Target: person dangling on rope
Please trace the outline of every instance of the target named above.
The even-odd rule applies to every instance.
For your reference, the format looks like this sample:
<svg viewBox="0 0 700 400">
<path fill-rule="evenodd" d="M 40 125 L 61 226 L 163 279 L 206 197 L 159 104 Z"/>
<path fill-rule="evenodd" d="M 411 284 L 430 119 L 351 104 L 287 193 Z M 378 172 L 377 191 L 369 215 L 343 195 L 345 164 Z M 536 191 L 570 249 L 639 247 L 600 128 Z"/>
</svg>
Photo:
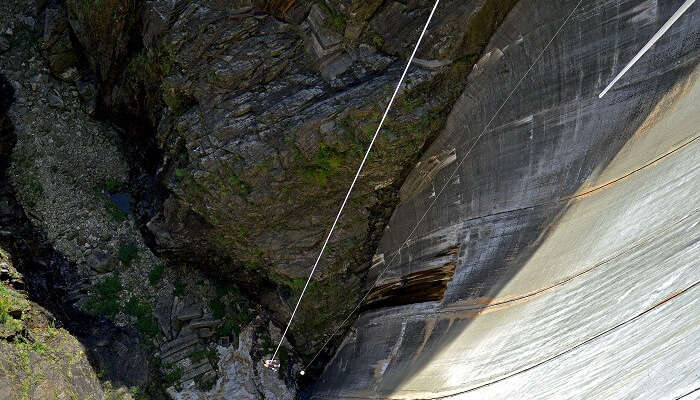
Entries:
<svg viewBox="0 0 700 400">
<path fill-rule="evenodd" d="M 264 366 L 269 369 L 270 369 L 275 372 L 277 372 L 279 370 L 280 366 L 280 362 L 277 360 L 274 359 L 264 360 Z"/>
</svg>

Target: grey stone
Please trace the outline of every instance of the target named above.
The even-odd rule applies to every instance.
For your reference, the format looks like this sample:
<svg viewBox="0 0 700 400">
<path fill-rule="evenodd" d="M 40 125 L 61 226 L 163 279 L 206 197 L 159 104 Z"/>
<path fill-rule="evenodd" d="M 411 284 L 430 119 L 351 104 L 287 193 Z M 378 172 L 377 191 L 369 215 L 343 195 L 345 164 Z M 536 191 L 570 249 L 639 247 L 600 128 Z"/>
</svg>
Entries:
<svg viewBox="0 0 700 400">
<path fill-rule="evenodd" d="M 0 53 L 3 53 L 9 50 L 10 48 L 10 43 L 8 39 L 2 36 L 0 36 Z"/>
<path fill-rule="evenodd" d="M 202 320 L 198 321 L 194 321 L 190 323 L 189 327 L 193 329 L 207 328 L 211 328 L 217 326 L 220 322 L 220 320 Z"/>
<path fill-rule="evenodd" d="M 165 356 L 181 350 L 184 348 L 195 346 L 194 345 L 199 342 L 198 338 L 194 334 L 189 336 L 181 336 L 171 341 L 164 343 L 160 348 L 160 355 Z"/>
<path fill-rule="evenodd" d="M 44 13 L 43 39 L 41 43 L 41 52 L 53 74 L 60 77 L 63 74 L 77 63 L 77 56 L 70 38 L 70 27 L 65 9 L 60 6 L 51 6 L 46 9 Z"/>
<path fill-rule="evenodd" d="M 332 56 L 320 64 L 320 68 L 321 74 L 323 78 L 329 81 L 336 79 L 336 77 L 344 73 L 353 64 L 353 60 L 346 52 L 342 52 L 333 56 Z"/>
<path fill-rule="evenodd" d="M 177 320 L 183 322 L 202 317 L 202 308 L 198 305 L 190 305 L 178 311 L 176 315 Z"/>
<path fill-rule="evenodd" d="M 342 40 L 342 35 L 331 28 L 329 20 L 331 17 L 327 10 L 325 10 L 320 4 L 314 3 L 311 8 L 307 20 L 311 29 L 315 36 L 321 49 L 326 50 L 332 49 L 340 44 Z"/>
<path fill-rule="evenodd" d="M 34 18 L 30 16 L 24 16 L 20 18 L 21 21 L 30 28 L 33 29 L 35 26 L 36 22 Z"/>
<path fill-rule="evenodd" d="M 49 93 L 47 97 L 49 105 L 50 105 L 55 108 L 62 110 L 66 108 L 65 102 L 57 95 L 53 93 Z"/>
<path fill-rule="evenodd" d="M 119 261 L 117 258 L 106 252 L 100 251 L 93 252 L 88 261 L 88 263 L 93 270 L 99 273 L 111 272 L 119 265 Z"/>
<path fill-rule="evenodd" d="M 201 338 L 207 339 L 212 337 L 214 333 L 213 330 L 207 327 L 199 329 L 198 328 L 197 333 L 198 337 Z"/>
<path fill-rule="evenodd" d="M 80 81 L 76 84 L 78 91 L 79 97 L 85 107 L 88 114 L 92 115 L 94 114 L 97 100 L 97 90 L 93 81 Z"/>
</svg>

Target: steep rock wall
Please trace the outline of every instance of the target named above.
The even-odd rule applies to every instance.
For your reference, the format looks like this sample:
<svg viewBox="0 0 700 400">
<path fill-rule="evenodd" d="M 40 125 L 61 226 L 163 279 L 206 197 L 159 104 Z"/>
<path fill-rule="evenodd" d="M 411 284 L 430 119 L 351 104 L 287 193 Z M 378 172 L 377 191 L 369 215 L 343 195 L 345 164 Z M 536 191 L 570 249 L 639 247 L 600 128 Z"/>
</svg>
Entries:
<svg viewBox="0 0 700 400">
<path fill-rule="evenodd" d="M 131 177 L 137 204 L 135 215 L 157 253 L 180 265 L 194 265 L 212 275 L 235 281 L 255 300 L 273 311 L 278 322 L 285 320 L 363 154 L 394 85 L 430 11 L 431 1 L 235 1 L 152 1 L 112 0 L 95 9 L 78 0 L 66 2 L 74 47 L 82 54 L 78 84 L 98 117 L 112 118 L 126 130 L 122 135 L 133 159 Z M 516 1 L 447 1 L 435 17 L 436 28 L 427 35 L 401 94 L 333 237 L 312 290 L 318 298 L 302 310 L 292 332 L 304 350 L 317 343 L 315 335 L 343 316 L 349 303 L 342 299 L 361 285 L 376 244 L 398 198 L 398 190 L 413 163 L 436 135 L 491 35 Z M 53 46 L 47 45 L 47 58 L 63 60 L 66 35 L 57 28 Z M 50 20 L 62 28 L 61 13 L 51 8 Z M 110 20 L 116 29 L 104 29 Z"/>
<path fill-rule="evenodd" d="M 456 269 L 441 300 L 364 311 L 318 382 L 313 399 L 544 398 L 556 396 L 570 398 L 679 398 L 697 389 L 697 355 L 692 352 L 700 340 L 696 317 L 699 297 L 698 248 L 698 99 L 698 46 L 700 9 L 695 4 L 602 100 L 597 95 L 683 2 L 601 1 L 583 2 L 490 125 L 484 128 L 578 1 L 519 3 L 490 41 L 489 50 L 469 78 L 468 86 L 451 112 L 445 128 L 402 186 L 401 202 L 391 218 L 376 255 L 369 282 L 376 278 L 398 250 L 400 255 L 378 282 L 383 286 L 408 286 L 406 278 L 444 265 L 444 250 L 459 246 Z M 446 181 L 447 186 L 406 246 L 400 247 Z"/>
</svg>

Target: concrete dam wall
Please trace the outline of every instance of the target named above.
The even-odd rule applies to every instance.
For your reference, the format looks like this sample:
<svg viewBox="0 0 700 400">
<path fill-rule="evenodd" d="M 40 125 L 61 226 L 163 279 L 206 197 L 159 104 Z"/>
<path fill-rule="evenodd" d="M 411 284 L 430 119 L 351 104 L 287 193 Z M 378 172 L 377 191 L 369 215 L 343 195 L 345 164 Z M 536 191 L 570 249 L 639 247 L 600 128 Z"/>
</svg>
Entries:
<svg viewBox="0 0 700 400">
<path fill-rule="evenodd" d="M 601 398 L 690 399 L 700 395 L 700 226 L 700 100 L 699 69 L 700 5 L 694 4 L 603 99 L 597 95 L 680 6 L 684 1 L 624 0 L 557 1 L 520 1 L 491 39 L 487 51 L 469 77 L 469 84 L 448 117 L 447 125 L 402 186 L 400 205 L 395 209 L 377 252 L 368 282 L 372 283 L 398 251 L 395 263 L 388 266 L 364 309 L 312 392 L 313 399 L 486 399 Z M 436 196 L 437 200 L 405 246 L 401 246 Z M 540 60 L 536 58 L 554 36 Z M 488 123 L 507 98 L 492 123 Z M 513 90 L 533 64 L 526 78 Z"/>
</svg>

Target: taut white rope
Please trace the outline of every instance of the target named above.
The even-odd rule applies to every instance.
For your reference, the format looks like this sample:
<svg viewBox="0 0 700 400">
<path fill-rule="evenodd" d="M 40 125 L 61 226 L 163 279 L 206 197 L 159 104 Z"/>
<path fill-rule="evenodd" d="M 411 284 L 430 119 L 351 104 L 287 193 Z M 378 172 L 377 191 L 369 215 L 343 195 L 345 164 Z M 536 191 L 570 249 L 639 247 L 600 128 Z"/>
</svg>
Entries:
<svg viewBox="0 0 700 400">
<path fill-rule="evenodd" d="M 299 297 L 288 323 L 272 356 L 273 361 L 290 327 L 302 299 L 315 271 L 346 204 L 371 150 L 380 130 L 400 88 L 422 40 L 436 10 L 440 0 L 436 0 L 426 23 L 416 44 L 390 100 L 363 158 L 345 197 L 329 232 L 326 237 L 325 241 Z"/>
</svg>

